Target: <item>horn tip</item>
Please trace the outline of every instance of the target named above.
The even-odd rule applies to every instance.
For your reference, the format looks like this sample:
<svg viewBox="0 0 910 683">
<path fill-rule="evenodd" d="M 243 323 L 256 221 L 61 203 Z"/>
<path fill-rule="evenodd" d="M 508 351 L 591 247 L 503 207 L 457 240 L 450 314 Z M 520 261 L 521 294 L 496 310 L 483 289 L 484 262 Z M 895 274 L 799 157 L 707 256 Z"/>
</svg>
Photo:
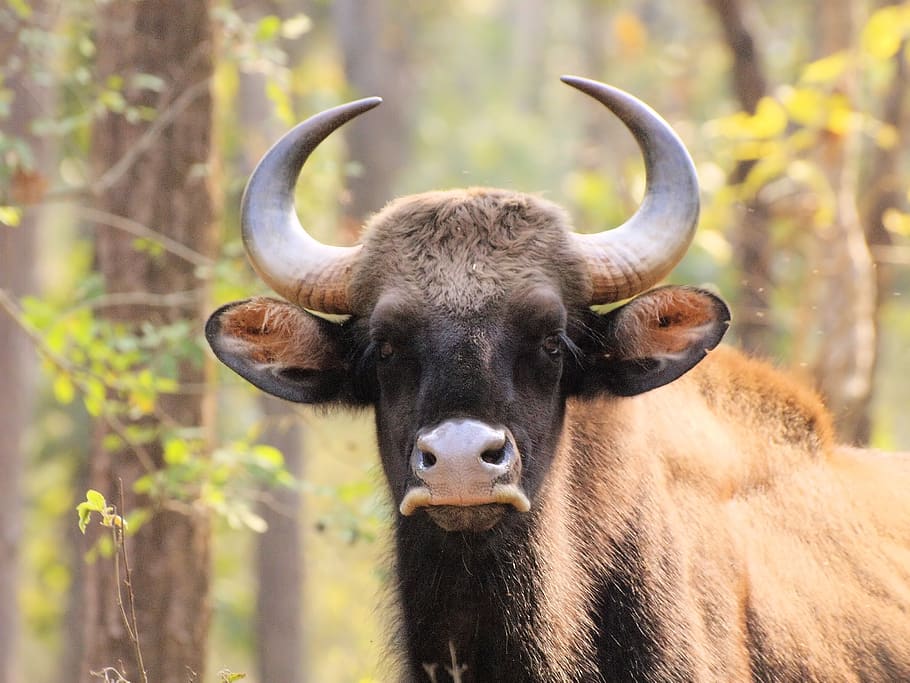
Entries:
<svg viewBox="0 0 910 683">
<path fill-rule="evenodd" d="M 562 82 L 574 87 L 578 87 L 581 85 L 593 83 L 594 82 L 590 79 L 578 76 L 568 74 L 564 74 L 559 78 Z"/>
<path fill-rule="evenodd" d="M 597 94 L 601 94 L 605 92 L 614 93 L 622 93 L 612 86 L 592 79 L 571 75 L 564 75 L 559 78 L 562 82 L 578 90 L 597 98 Z"/>
<path fill-rule="evenodd" d="M 383 103 L 383 98 L 378 96 L 374 96 L 361 99 L 351 103 L 360 113 L 364 112 L 374 108 Z"/>
</svg>

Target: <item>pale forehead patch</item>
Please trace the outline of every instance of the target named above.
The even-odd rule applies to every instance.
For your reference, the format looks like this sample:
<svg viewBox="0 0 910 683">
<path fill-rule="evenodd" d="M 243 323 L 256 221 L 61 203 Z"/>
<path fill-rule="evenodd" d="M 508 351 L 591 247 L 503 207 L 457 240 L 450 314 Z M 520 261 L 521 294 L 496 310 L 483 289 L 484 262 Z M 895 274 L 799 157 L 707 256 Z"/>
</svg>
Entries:
<svg viewBox="0 0 910 683">
<path fill-rule="evenodd" d="M 381 292 L 393 287 L 416 304 L 462 316 L 484 309 L 513 292 L 540 283 L 550 284 L 569 300 L 582 299 L 586 283 L 584 265 L 571 242 L 566 214 L 557 206 L 534 196 L 498 190 L 473 189 L 430 193 L 409 197 L 393 202 L 371 220 L 364 234 L 362 257 L 353 275 L 349 292 L 355 311 L 361 313 L 371 310 Z"/>
</svg>

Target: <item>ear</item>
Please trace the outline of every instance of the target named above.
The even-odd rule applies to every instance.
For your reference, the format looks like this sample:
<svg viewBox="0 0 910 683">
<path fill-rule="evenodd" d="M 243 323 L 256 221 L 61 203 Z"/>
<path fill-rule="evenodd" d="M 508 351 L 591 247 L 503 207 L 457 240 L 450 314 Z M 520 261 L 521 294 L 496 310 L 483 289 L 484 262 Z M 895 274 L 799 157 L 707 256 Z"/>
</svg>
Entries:
<svg viewBox="0 0 910 683">
<path fill-rule="evenodd" d="M 323 319 L 285 301 L 262 297 L 225 305 L 213 313 L 205 327 L 206 338 L 215 354 L 223 363 L 261 390 L 284 399 L 300 403 L 322 403 L 341 400 L 348 376 L 343 326 Z"/>
<path fill-rule="evenodd" d="M 730 313 L 726 303 L 708 291 L 690 287 L 668 286 L 650 291 L 601 317 L 600 334 L 588 354 L 582 393 L 604 391 L 621 396 L 632 396 L 660 387 L 680 377 L 702 360 L 721 340 L 729 325 Z"/>
</svg>

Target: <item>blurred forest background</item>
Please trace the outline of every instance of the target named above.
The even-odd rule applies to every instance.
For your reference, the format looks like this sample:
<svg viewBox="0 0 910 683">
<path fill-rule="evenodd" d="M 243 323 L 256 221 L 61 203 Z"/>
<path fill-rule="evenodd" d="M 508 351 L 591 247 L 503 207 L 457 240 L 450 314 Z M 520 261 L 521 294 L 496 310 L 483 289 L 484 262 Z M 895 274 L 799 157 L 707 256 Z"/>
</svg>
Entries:
<svg viewBox="0 0 910 683">
<path fill-rule="evenodd" d="M 304 222 L 326 242 L 351 244 L 364 217 L 397 194 L 455 186 L 490 185 L 544 194 L 568 207 L 581 231 L 619 223 L 635 209 L 643 184 L 641 159 L 630 136 L 599 106 L 557 81 L 564 72 L 603 80 L 637 94 L 670 121 L 693 153 L 702 183 L 703 213 L 695 243 L 673 280 L 716 287 L 733 304 L 732 340 L 799 374 L 825 394 L 846 440 L 890 449 L 910 447 L 910 251 L 908 101 L 910 5 L 862 0 L 572 0 L 466 0 L 444 3 L 411 0 L 4 0 L 0 15 L 0 375 L 7 385 L 0 398 L 0 683 L 101 680 L 163 683 L 246 680 L 275 683 L 391 680 L 396 669 L 388 648 L 395 610 L 386 585 L 386 527 L 390 515 L 375 459 L 370 415 L 328 415 L 266 399 L 213 361 L 201 335 L 204 318 L 219 304 L 266 291 L 245 263 L 236 215 L 244 180 L 266 147 L 292 124 L 320 110 L 361 96 L 382 95 L 385 103 L 323 144 L 303 173 L 297 204 Z M 74 510 L 79 502 L 89 519 L 83 535 Z"/>
</svg>

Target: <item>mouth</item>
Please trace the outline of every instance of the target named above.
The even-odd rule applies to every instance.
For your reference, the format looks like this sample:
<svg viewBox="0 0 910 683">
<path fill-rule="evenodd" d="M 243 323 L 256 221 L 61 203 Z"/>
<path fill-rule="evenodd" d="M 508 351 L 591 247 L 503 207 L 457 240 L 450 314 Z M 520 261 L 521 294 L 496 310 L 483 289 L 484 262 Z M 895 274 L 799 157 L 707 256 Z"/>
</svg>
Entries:
<svg viewBox="0 0 910 683">
<path fill-rule="evenodd" d="M 528 497 L 520 487 L 513 483 L 500 483 L 494 485 L 491 490 L 482 493 L 436 494 L 427 486 L 417 486 L 408 490 L 399 507 L 402 516 L 411 516 L 420 508 L 426 508 L 428 514 L 438 525 L 447 530 L 485 530 L 491 528 L 510 507 L 520 512 L 528 512 L 531 506 Z"/>
<path fill-rule="evenodd" d="M 511 507 L 509 505 L 501 504 L 483 504 L 472 506 L 460 506 L 450 505 L 430 506 L 426 508 L 427 514 L 437 525 L 446 531 L 477 532 L 487 531 L 495 526 Z"/>
</svg>

